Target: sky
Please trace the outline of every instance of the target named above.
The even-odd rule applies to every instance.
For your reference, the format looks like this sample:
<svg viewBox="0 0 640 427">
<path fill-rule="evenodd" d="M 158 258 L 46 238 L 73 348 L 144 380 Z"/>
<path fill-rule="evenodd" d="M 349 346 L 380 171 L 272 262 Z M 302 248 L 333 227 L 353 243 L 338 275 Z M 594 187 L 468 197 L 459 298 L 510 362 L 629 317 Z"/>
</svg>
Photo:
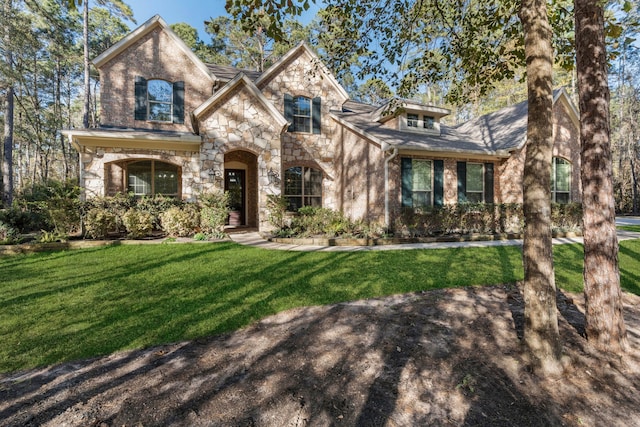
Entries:
<svg viewBox="0 0 640 427">
<path fill-rule="evenodd" d="M 124 0 L 132 9 L 137 25 L 129 23 L 132 30 L 146 21 L 156 14 L 158 14 L 170 25 L 181 22 L 185 22 L 197 29 L 201 40 L 207 41 L 207 35 L 204 30 L 204 21 L 220 16 L 227 15 L 225 8 L 225 0 L 180 0 L 176 2 L 175 0 Z M 310 11 L 298 18 L 300 22 L 306 23 L 310 21 L 316 13 L 311 10 L 317 10 L 313 3 Z"/>
</svg>

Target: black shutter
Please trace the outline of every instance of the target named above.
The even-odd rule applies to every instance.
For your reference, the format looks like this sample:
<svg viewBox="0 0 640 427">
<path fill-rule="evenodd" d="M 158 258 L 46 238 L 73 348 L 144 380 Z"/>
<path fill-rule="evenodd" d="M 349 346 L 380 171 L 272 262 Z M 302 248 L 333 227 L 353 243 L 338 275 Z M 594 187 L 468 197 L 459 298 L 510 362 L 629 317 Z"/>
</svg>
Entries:
<svg viewBox="0 0 640 427">
<path fill-rule="evenodd" d="M 434 160 L 433 165 L 434 163 L 434 207 L 442 207 L 444 204 L 443 198 L 444 192 L 444 160 Z"/>
<path fill-rule="evenodd" d="M 413 207 L 412 195 L 413 189 L 412 158 L 401 158 L 401 178 L 402 200 L 402 207 Z"/>
<path fill-rule="evenodd" d="M 485 203 L 492 204 L 494 203 L 494 163 L 484 163 L 484 199 Z"/>
<path fill-rule="evenodd" d="M 173 83 L 173 113 L 172 122 L 178 124 L 184 124 L 184 98 L 185 86 L 184 81 L 178 81 Z"/>
<path fill-rule="evenodd" d="M 466 191 L 466 162 L 457 162 L 457 176 L 458 198 L 458 203 L 463 203 L 467 202 Z"/>
<path fill-rule="evenodd" d="M 135 76 L 135 111 L 134 116 L 135 120 L 147 120 L 147 80 L 140 76 Z"/>
<path fill-rule="evenodd" d="M 312 100 L 312 134 L 321 134 L 321 97 L 317 97 Z"/>
<path fill-rule="evenodd" d="M 289 132 L 293 132 L 296 130 L 294 125 L 293 116 L 293 97 L 288 94 L 284 94 L 284 116 L 286 120 L 290 123 L 288 130 Z"/>
</svg>

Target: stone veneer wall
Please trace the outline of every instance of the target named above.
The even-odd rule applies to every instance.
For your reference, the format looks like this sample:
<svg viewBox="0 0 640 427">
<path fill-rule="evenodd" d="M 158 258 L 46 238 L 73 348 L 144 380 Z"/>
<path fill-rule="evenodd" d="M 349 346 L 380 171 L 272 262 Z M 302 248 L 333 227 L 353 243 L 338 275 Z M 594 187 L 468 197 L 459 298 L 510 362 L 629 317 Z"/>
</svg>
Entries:
<svg viewBox="0 0 640 427">
<path fill-rule="evenodd" d="M 100 68 L 100 90 L 101 124 L 108 126 L 189 132 L 194 131 L 189 113 L 208 99 L 212 95 L 213 82 L 177 45 L 159 26 L 151 31 Z M 137 75 L 150 79 L 162 79 L 170 82 L 185 81 L 185 124 L 177 124 L 134 120 L 135 96 L 134 82 Z"/>
<path fill-rule="evenodd" d="M 257 157 L 258 216 L 258 225 L 261 230 L 269 229 L 267 203 L 267 194 L 280 194 L 280 187 L 275 183 L 269 182 L 269 170 L 279 172 L 282 164 L 280 135 L 281 131 L 275 123 L 271 115 L 244 86 L 240 85 L 223 99 L 211 107 L 200 122 L 201 133 L 203 137 L 203 142 L 199 156 L 202 167 L 199 179 L 203 182 L 207 179 L 209 170 L 224 170 L 225 154 L 238 150 L 246 151 L 253 154 Z M 203 187 L 211 187 L 210 183 Z"/>
<path fill-rule="evenodd" d="M 188 200 L 194 200 L 201 189 L 195 182 L 195 177 L 200 175 L 200 161 L 198 153 L 166 150 L 151 150 L 96 147 L 94 155 L 84 154 L 80 157 L 83 161 L 83 184 L 86 198 L 109 195 L 118 186 L 110 180 L 119 179 L 124 180 L 123 171 L 109 167 L 114 162 L 120 162 L 124 160 L 146 159 L 151 160 L 157 160 L 178 165 L 181 169 L 181 180 L 182 198 Z"/>
<path fill-rule="evenodd" d="M 323 171 L 323 206 L 332 209 L 339 209 L 337 195 L 341 191 L 336 181 L 337 172 L 335 162 L 338 141 L 336 137 L 337 125 L 330 117 L 330 110 L 340 110 L 345 99 L 333 85 L 328 78 L 324 77 L 318 68 L 322 66 L 305 53 L 301 53 L 282 66 L 282 69 L 271 78 L 261 83 L 260 89 L 267 99 L 271 101 L 280 112 L 284 112 L 284 95 L 303 96 L 310 98 L 321 97 L 321 135 L 306 133 L 295 133 L 285 132 L 282 136 L 282 164 L 281 177 L 287 168 L 295 166 L 310 166 Z"/>
</svg>

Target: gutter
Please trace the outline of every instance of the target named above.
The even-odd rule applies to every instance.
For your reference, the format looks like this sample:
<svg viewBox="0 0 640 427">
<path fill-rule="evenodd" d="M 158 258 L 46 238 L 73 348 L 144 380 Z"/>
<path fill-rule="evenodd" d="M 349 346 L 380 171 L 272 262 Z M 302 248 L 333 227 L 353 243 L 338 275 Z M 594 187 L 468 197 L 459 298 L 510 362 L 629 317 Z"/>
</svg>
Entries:
<svg viewBox="0 0 640 427">
<path fill-rule="evenodd" d="M 399 151 L 397 147 L 394 147 L 391 151 L 391 155 L 385 159 L 384 170 L 384 181 L 385 189 L 384 187 L 385 201 L 385 226 L 386 230 L 390 230 L 390 208 L 389 206 L 390 202 L 390 198 L 389 191 L 390 193 L 389 184 L 389 165 L 392 160 L 397 157 Z M 385 153 L 389 151 L 390 147 L 386 146 L 384 149 Z"/>
</svg>

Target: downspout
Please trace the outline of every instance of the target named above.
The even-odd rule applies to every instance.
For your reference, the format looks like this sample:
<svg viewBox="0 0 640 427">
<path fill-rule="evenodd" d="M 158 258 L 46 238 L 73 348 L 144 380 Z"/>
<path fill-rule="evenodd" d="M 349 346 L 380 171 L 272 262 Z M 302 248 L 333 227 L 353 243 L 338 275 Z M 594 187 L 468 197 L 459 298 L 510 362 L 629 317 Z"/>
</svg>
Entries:
<svg viewBox="0 0 640 427">
<path fill-rule="evenodd" d="M 390 156 L 385 159 L 384 171 L 385 199 L 385 227 L 387 231 L 390 229 L 390 208 L 389 206 L 390 202 L 390 198 L 389 191 L 390 193 L 389 184 L 389 165 L 392 160 L 398 155 L 398 148 L 394 147 Z M 389 151 L 388 147 L 387 149 L 383 151 Z"/>
</svg>

